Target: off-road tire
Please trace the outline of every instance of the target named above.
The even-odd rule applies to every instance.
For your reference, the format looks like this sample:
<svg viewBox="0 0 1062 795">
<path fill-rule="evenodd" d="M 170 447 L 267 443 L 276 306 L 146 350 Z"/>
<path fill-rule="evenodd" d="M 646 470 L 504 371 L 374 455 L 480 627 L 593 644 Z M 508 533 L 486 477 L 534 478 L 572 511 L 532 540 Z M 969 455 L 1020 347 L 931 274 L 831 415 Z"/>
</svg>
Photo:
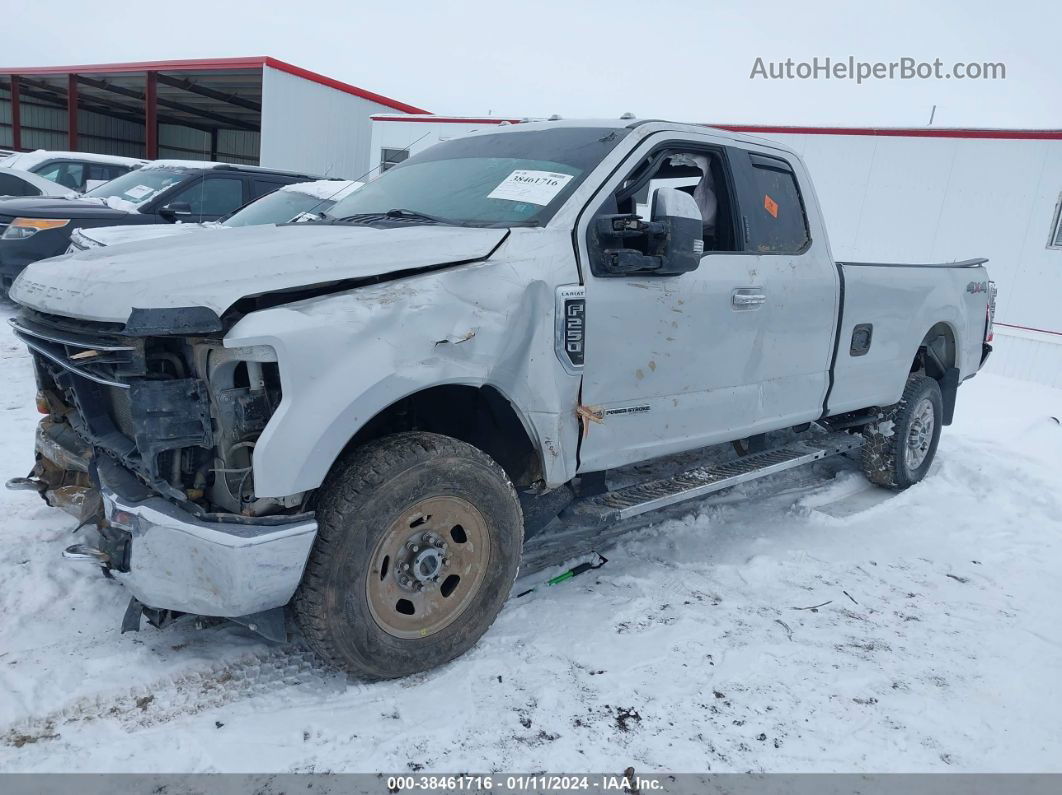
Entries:
<svg viewBox="0 0 1062 795">
<path fill-rule="evenodd" d="M 519 568 L 523 537 L 523 519 L 517 494 L 502 468 L 483 451 L 450 437 L 424 432 L 406 432 L 382 438 L 356 449 L 337 462 L 318 493 L 318 534 L 292 605 L 296 621 L 310 647 L 332 665 L 358 676 L 373 679 L 396 678 L 424 671 L 454 659 L 471 648 L 492 624 L 509 594 Z M 450 624 L 425 637 L 396 637 L 374 619 L 367 590 L 372 556 L 402 514 L 426 498 L 451 497 L 470 502 L 482 517 L 489 543 L 489 562 L 471 601 Z"/>
<path fill-rule="evenodd" d="M 942 426 L 943 406 L 941 391 L 937 381 L 924 375 L 912 374 L 908 379 L 902 398 L 898 403 L 885 409 L 881 418 L 865 428 L 863 432 L 862 468 L 867 478 L 877 485 L 896 490 L 903 490 L 922 480 L 932 464 L 938 444 Z M 933 427 L 923 459 L 917 466 L 910 466 L 905 452 L 912 433 L 912 427 L 917 420 L 916 412 L 927 400 L 932 408 Z"/>
</svg>

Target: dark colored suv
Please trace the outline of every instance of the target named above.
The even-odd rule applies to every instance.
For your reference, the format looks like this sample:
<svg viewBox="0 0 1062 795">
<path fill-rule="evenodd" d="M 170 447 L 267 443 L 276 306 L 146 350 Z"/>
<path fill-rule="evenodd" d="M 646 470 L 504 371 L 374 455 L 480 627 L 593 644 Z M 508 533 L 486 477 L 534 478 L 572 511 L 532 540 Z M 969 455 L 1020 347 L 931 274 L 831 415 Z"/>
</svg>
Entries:
<svg viewBox="0 0 1062 795">
<path fill-rule="evenodd" d="M 252 200 L 288 184 L 320 179 L 316 176 L 246 166 L 188 161 L 157 161 L 137 170 L 129 172 L 75 199 L 44 197 L 0 200 L 0 293 L 5 293 L 23 268 L 32 262 L 65 253 L 74 229 L 119 225 L 214 221 Z"/>
</svg>

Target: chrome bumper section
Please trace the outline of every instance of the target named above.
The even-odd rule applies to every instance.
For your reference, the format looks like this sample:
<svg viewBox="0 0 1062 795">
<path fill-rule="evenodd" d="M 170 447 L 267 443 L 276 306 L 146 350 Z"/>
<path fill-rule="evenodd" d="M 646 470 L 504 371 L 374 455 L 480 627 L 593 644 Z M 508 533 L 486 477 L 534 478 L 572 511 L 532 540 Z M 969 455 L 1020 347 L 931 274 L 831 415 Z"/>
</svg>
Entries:
<svg viewBox="0 0 1062 795">
<path fill-rule="evenodd" d="M 317 523 L 311 518 L 264 517 L 258 520 L 223 521 L 197 516 L 148 490 L 130 473 L 110 458 L 97 456 L 94 467 L 103 508 L 101 526 L 94 530 L 86 528 L 85 549 L 114 550 L 115 536 L 122 536 L 122 555 L 108 554 L 98 558 L 138 601 L 151 608 L 230 618 L 259 613 L 288 604 L 297 588 L 316 535 Z M 85 460 L 54 433 L 37 432 L 36 452 L 63 469 L 74 468 Z M 69 560 L 86 560 L 86 555 L 69 553 Z"/>
</svg>

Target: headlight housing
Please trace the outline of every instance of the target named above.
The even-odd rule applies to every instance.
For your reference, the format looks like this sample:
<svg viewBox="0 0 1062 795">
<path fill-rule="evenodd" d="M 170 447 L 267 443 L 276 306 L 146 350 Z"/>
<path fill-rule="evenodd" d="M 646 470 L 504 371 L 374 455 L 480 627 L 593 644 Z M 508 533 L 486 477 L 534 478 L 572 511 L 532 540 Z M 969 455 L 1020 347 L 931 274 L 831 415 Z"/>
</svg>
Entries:
<svg viewBox="0 0 1062 795">
<path fill-rule="evenodd" d="M 15 240 L 28 238 L 40 231 L 42 231 L 64 227 L 70 223 L 70 219 L 42 219 L 18 217 L 13 220 L 3 234 L 1 239 L 10 240 Z"/>
</svg>

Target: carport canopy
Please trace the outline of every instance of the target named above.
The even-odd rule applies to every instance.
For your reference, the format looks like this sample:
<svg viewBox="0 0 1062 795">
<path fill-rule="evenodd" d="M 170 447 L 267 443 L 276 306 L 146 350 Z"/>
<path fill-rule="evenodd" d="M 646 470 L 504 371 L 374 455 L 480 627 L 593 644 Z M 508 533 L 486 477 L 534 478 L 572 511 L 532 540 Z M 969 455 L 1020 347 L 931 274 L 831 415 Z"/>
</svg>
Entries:
<svg viewBox="0 0 1062 795">
<path fill-rule="evenodd" d="M 141 156 L 152 160 L 159 157 L 159 125 L 175 125 L 210 134 L 210 159 L 218 159 L 218 137 L 220 132 L 261 133 L 262 122 L 263 71 L 268 67 L 394 107 L 398 111 L 415 113 L 424 111 L 267 56 L 243 58 L 166 61 L 50 67 L 0 68 L 0 101 L 10 106 L 7 114 L 0 113 L 0 125 L 10 128 L 10 148 L 23 151 L 29 132 L 64 134 L 69 151 L 98 151 L 105 148 L 107 154 L 132 153 L 128 148 L 140 142 L 126 138 L 121 152 L 94 133 L 92 142 L 78 140 L 86 137 L 84 112 L 143 126 Z M 31 105 L 35 112 L 31 121 L 26 117 Z"/>
</svg>

